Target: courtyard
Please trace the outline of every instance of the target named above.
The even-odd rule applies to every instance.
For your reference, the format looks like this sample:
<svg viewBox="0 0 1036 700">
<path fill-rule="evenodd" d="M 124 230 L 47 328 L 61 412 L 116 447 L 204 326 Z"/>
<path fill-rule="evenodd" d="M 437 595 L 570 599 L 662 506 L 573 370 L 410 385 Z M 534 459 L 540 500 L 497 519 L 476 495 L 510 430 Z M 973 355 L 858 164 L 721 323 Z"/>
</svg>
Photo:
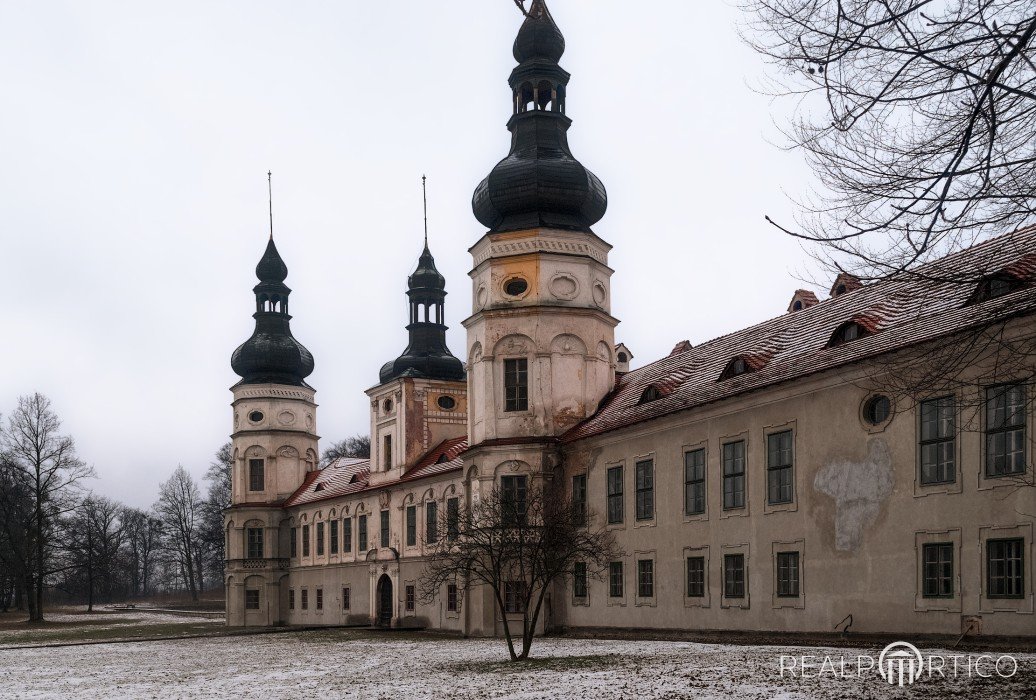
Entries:
<svg viewBox="0 0 1036 700">
<path fill-rule="evenodd" d="M 880 649 L 830 648 L 564 638 L 539 639 L 533 647 L 533 660 L 510 664 L 502 640 L 453 638 L 424 633 L 377 633 L 364 630 L 341 629 L 226 636 L 230 631 L 215 621 L 157 613 L 133 612 L 53 616 L 45 630 L 7 624 L 0 628 L 0 697 L 7 698 L 351 698 L 637 698 L 668 699 L 691 698 L 797 699 L 916 698 L 1036 698 L 1036 654 L 1016 654 L 1018 669 L 1012 678 L 959 676 L 955 679 L 923 676 L 912 687 L 891 687 L 875 673 L 812 669 L 806 678 L 781 673 L 781 657 L 810 655 L 818 666 L 824 657 L 853 659 L 866 653 L 876 657 Z M 926 653 L 954 654 L 926 649 Z"/>
</svg>

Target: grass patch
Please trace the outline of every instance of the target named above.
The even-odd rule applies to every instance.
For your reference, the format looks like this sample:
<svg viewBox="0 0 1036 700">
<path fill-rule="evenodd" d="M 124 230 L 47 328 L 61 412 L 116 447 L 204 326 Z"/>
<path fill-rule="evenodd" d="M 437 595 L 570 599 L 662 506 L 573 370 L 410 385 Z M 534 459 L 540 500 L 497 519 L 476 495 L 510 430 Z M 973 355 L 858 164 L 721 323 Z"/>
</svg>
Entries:
<svg viewBox="0 0 1036 700">
<path fill-rule="evenodd" d="M 564 672 L 575 670 L 593 672 L 615 668 L 623 661 L 617 653 L 596 655 L 544 657 L 536 657 L 517 662 L 507 661 L 483 661 L 456 663 L 445 667 L 452 673 L 464 674 L 473 673 L 495 673 L 502 674 L 525 673 L 537 671 Z"/>
<path fill-rule="evenodd" d="M 175 623 L 132 625 L 133 620 L 101 621 L 84 624 L 79 622 L 46 624 L 39 626 L 22 628 L 27 632 L 9 636 L 0 635 L 0 647 L 56 643 L 116 641 L 156 637 L 189 637 L 217 633 L 226 628 L 220 623 L 207 623 L 179 624 Z M 98 625 L 115 625 L 103 627 L 90 627 L 89 624 Z"/>
</svg>

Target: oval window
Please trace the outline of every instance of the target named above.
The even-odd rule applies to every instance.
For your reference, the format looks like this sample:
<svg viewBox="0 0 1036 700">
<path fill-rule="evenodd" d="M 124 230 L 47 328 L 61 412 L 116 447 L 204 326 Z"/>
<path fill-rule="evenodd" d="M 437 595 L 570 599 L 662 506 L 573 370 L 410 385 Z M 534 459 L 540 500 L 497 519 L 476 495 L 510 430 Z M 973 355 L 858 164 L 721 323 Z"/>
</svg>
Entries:
<svg viewBox="0 0 1036 700">
<path fill-rule="evenodd" d="M 455 399 L 449 396 L 440 396 L 437 401 L 438 406 L 443 410 L 448 411 L 452 410 L 456 407 L 456 403 Z"/>
<path fill-rule="evenodd" d="M 262 422 L 265 416 L 264 416 L 263 412 L 257 410 L 249 413 L 248 417 L 251 422 L 256 423 Z"/>
<path fill-rule="evenodd" d="M 517 297 L 525 293 L 528 289 L 528 284 L 526 280 L 521 278 L 515 278 L 506 282 L 504 286 L 504 290 L 507 295 Z"/>
<path fill-rule="evenodd" d="M 887 421 L 891 413 L 891 403 L 888 397 L 881 395 L 876 395 L 867 400 L 864 406 L 864 417 L 867 423 L 874 425 L 879 425 Z"/>
</svg>

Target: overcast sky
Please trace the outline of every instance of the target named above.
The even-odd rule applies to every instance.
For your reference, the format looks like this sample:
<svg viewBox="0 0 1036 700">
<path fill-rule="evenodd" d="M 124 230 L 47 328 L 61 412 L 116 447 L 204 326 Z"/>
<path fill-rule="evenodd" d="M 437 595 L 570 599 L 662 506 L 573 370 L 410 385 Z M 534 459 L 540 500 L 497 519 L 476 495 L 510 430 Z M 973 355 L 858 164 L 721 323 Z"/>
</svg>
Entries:
<svg viewBox="0 0 1036 700">
<path fill-rule="evenodd" d="M 472 190 L 509 148 L 511 46 L 522 18 L 510 0 L 183 1 L 179 2 L 0 0 L 0 250 L 7 315 L 1 352 L 0 411 L 8 414 L 19 395 L 39 391 L 48 395 L 83 457 L 98 470 L 93 489 L 140 507 L 152 504 L 159 484 L 180 462 L 199 478 L 231 430 L 231 352 L 252 333 L 254 269 L 267 238 L 266 171 L 273 170 L 275 237 L 289 268 L 294 333 L 315 355 L 319 432 L 326 442 L 369 430 L 366 390 L 406 343 L 405 281 L 421 252 L 421 174 L 428 173 L 431 248 L 446 279 L 450 348 L 464 358 L 463 318 L 470 312 L 469 247 L 484 233 L 469 208 Z M 800 247 L 765 224 L 764 214 L 788 221 L 794 210 L 785 193 L 801 192 L 810 180 L 799 154 L 779 151 L 771 101 L 753 90 L 767 67 L 737 37 L 740 10 L 721 0 L 552 0 L 550 7 L 568 42 L 562 65 L 573 74 L 568 96 L 572 151 L 607 185 L 610 211 L 594 230 L 613 245 L 613 313 L 621 320 L 616 337 L 634 351 L 636 367 L 664 356 L 682 338 L 697 343 L 780 314 L 810 266 Z"/>
</svg>

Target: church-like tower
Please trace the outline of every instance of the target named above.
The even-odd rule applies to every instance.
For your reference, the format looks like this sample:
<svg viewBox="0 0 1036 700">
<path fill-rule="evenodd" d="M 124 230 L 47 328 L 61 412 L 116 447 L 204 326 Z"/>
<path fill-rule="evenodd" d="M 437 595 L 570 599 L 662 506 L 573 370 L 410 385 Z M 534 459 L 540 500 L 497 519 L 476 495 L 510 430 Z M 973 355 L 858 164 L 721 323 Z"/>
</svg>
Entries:
<svg viewBox="0 0 1036 700">
<path fill-rule="evenodd" d="M 401 355 L 381 368 L 378 385 L 367 391 L 371 401 L 371 483 L 394 480 L 421 456 L 444 440 L 462 436 L 467 420 L 466 376 L 462 362 L 451 353 L 446 343 L 445 304 L 445 278 L 437 269 L 426 239 L 416 270 L 408 277 L 409 343 Z"/>
<path fill-rule="evenodd" d="M 227 624 L 241 626 L 281 624 L 287 620 L 287 561 L 290 553 L 288 531 L 282 524 L 281 503 L 303 483 L 307 473 L 318 466 L 315 390 L 304 381 L 314 370 L 313 356 L 291 333 L 288 301 L 291 291 L 285 284 L 288 271 L 271 237 L 257 268 L 255 331 L 232 355 L 231 366 L 241 379 L 233 388 L 233 444 L 232 505 L 226 512 L 227 552 Z"/>
<path fill-rule="evenodd" d="M 544 1 L 534 0 L 516 39 L 513 52 L 518 64 L 509 78 L 514 112 L 507 126 L 512 135 L 510 152 L 475 190 L 472 210 L 488 231 L 472 248 L 473 315 L 466 320 L 470 402 L 469 441 L 472 446 L 537 441 L 544 445 L 592 413 L 614 384 L 614 328 L 617 322 L 611 315 L 610 270 L 606 260 L 611 247 L 591 230 L 607 209 L 607 195 L 602 182 L 573 156 L 566 136 L 572 120 L 566 115 L 569 74 L 558 65 L 566 44 Z M 543 463 L 545 454 L 527 447 L 533 471 L 550 466 Z M 486 469 L 495 469 L 494 463 L 479 465 L 480 477 Z M 511 460 L 526 460 L 515 453 Z"/>
</svg>

